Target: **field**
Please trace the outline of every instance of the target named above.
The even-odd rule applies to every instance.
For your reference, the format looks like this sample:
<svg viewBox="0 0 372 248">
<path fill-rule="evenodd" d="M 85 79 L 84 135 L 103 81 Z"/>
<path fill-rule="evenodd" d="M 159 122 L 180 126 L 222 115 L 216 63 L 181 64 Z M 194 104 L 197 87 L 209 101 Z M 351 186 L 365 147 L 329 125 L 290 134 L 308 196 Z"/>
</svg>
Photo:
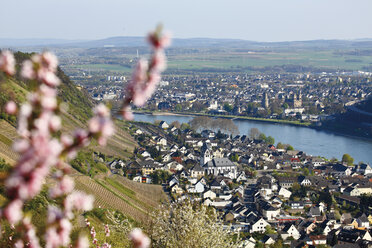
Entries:
<svg viewBox="0 0 372 248">
<path fill-rule="evenodd" d="M 127 179 L 117 175 L 111 175 L 107 177 L 93 179 L 87 176 L 76 173 L 74 177 L 77 190 L 80 190 L 88 193 L 94 195 L 95 199 L 95 207 L 100 207 L 118 210 L 135 221 L 142 222 L 146 221 L 148 214 L 153 210 L 160 205 L 161 202 L 165 202 L 167 198 L 160 185 L 150 185 L 133 182 Z"/>
<path fill-rule="evenodd" d="M 336 55 L 333 50 L 313 51 L 303 50 L 305 51 L 294 50 L 296 51 L 287 51 L 243 52 L 239 52 L 209 53 L 203 53 L 184 55 L 177 55 L 169 56 L 168 68 L 171 69 L 187 70 L 198 69 L 241 69 L 245 67 L 255 67 L 260 68 L 272 66 L 293 65 L 309 66 L 318 68 L 333 69 L 361 70 L 364 66 L 368 66 L 372 65 L 372 56 L 366 56 Z"/>
<path fill-rule="evenodd" d="M 102 70 L 106 71 L 119 72 L 128 73 L 132 71 L 132 69 L 127 67 L 122 66 L 117 64 L 73 64 L 75 65 L 70 65 L 67 67 L 83 69 L 87 70 L 98 71 Z"/>
<path fill-rule="evenodd" d="M 245 49 L 234 49 L 229 48 L 225 49 L 201 49 L 188 53 L 183 53 L 171 52 L 167 53 L 168 63 L 168 72 L 172 73 L 173 70 L 177 70 L 177 73 L 182 73 L 182 70 L 187 71 L 226 71 L 252 71 L 268 67 L 288 65 L 297 65 L 305 67 L 311 67 L 319 69 L 344 70 L 362 70 L 366 67 L 372 67 L 372 56 L 350 55 L 354 50 L 350 48 L 345 48 L 340 50 L 332 49 L 318 49 L 314 48 L 310 49 L 292 48 L 294 49 L 284 48 L 276 48 L 272 49 L 266 48 L 249 50 Z M 67 68 L 72 69 L 79 69 L 95 71 L 107 71 L 126 74 L 130 73 L 133 69 L 117 64 L 90 63 L 86 64 L 76 64 L 68 65 Z M 135 55 L 124 54 L 123 56 L 128 60 L 134 59 Z M 112 56 L 117 56 L 117 54 L 112 54 Z"/>
</svg>

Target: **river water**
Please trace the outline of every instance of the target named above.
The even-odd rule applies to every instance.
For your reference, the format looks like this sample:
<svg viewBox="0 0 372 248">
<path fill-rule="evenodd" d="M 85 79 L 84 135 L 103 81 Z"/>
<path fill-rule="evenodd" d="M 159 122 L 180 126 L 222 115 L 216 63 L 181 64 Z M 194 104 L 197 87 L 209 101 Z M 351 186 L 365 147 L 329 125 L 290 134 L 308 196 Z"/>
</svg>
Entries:
<svg viewBox="0 0 372 248">
<path fill-rule="evenodd" d="M 265 122 L 260 122 L 248 120 L 233 120 L 239 129 L 241 135 L 245 134 L 248 135 L 251 128 L 256 128 L 267 136 L 271 136 L 275 138 L 275 143 L 279 142 L 292 145 L 296 150 L 300 150 L 310 155 L 317 156 L 322 156 L 329 159 L 334 158 L 341 160 L 343 154 L 348 153 L 354 158 L 354 164 L 362 161 L 366 163 L 372 164 L 372 141 L 365 140 L 357 138 L 339 135 L 324 131 L 315 130 L 310 128 Z M 134 114 L 134 120 L 137 121 L 151 122 L 152 123 L 156 120 L 161 120 L 165 121 L 169 124 L 174 121 L 178 121 L 181 123 L 186 123 L 194 117 L 188 116 L 160 115 Z"/>
</svg>

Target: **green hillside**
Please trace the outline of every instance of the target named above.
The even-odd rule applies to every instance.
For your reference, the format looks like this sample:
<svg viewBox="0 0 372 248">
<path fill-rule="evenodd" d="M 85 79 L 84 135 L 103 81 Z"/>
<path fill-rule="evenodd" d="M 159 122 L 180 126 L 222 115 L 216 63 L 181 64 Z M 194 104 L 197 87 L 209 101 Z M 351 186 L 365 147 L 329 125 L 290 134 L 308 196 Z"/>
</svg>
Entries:
<svg viewBox="0 0 372 248">
<path fill-rule="evenodd" d="M 140 184 L 131 181 L 117 175 L 112 175 L 107 167 L 107 163 L 112 160 L 118 158 L 128 161 L 132 155 L 133 151 L 137 144 L 128 132 L 128 123 L 120 120 L 115 120 L 115 134 L 108 141 L 106 147 L 98 146 L 97 142 L 93 140 L 89 146 L 79 153 L 78 157 L 70 163 L 78 170 L 74 170 L 72 177 L 75 179 L 76 190 L 84 191 L 95 196 L 95 207 L 109 209 L 120 212 L 133 221 L 139 223 L 145 221 L 149 212 L 153 210 L 162 202 L 167 200 L 161 186 Z M 14 164 L 18 158 L 18 154 L 13 151 L 11 147 L 13 142 L 18 136 L 16 130 L 16 117 L 7 115 L 3 110 L 5 103 L 10 100 L 13 100 L 19 104 L 25 101 L 28 92 L 30 92 L 34 86 L 31 82 L 26 82 L 21 79 L 19 73 L 11 79 L 0 73 L 0 157 L 10 164 Z M 62 82 L 59 88 L 59 93 L 58 100 L 67 103 L 68 107 L 68 111 L 62 114 L 62 119 L 63 125 L 62 132 L 70 133 L 77 128 L 84 128 L 89 117 L 92 116 L 92 107 L 95 105 L 83 89 L 79 89 L 59 68 L 58 75 Z M 18 52 L 15 55 L 17 62 L 18 72 L 22 62 L 32 55 Z M 0 199 L 3 203 L 5 199 L 3 195 L 0 195 Z"/>
</svg>

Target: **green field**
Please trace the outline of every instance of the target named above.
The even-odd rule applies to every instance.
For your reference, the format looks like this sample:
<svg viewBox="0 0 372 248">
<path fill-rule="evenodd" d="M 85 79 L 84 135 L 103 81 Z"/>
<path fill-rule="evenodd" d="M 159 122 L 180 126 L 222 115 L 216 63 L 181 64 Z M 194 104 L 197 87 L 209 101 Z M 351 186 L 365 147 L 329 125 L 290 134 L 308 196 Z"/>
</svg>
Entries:
<svg viewBox="0 0 372 248">
<path fill-rule="evenodd" d="M 295 65 L 310 66 L 319 68 L 336 69 L 361 70 L 365 66 L 372 66 L 372 56 L 365 56 L 337 55 L 332 51 L 328 50 L 324 51 L 311 51 L 307 50 L 301 51 L 294 51 L 257 52 L 246 53 L 240 52 L 231 52 L 211 54 L 212 53 L 205 53 L 186 55 L 178 55 L 170 56 L 168 66 L 169 69 L 184 69 L 188 70 L 193 69 L 207 68 L 222 69 L 237 69 L 243 67 L 255 67 L 262 68 L 268 66 Z"/>
<path fill-rule="evenodd" d="M 71 65 L 72 68 L 82 69 L 93 70 L 91 71 L 102 70 L 116 72 L 122 72 L 127 73 L 125 72 L 130 72 L 133 70 L 130 68 L 126 67 L 116 64 L 74 64 L 76 65 Z"/>
</svg>

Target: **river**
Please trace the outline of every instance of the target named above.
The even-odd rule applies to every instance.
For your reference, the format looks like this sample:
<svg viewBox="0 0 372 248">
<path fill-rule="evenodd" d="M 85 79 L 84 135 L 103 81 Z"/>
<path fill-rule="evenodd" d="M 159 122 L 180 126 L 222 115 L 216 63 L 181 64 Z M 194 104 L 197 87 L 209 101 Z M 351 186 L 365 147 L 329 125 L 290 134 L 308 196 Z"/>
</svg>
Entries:
<svg viewBox="0 0 372 248">
<path fill-rule="evenodd" d="M 322 156 L 329 159 L 334 158 L 341 160 L 343 154 L 348 153 L 354 158 L 354 164 L 362 161 L 366 163 L 372 164 L 372 141 L 346 136 L 339 135 L 324 131 L 315 130 L 310 128 L 283 124 L 270 123 L 247 120 L 233 120 L 239 129 L 240 134 L 249 134 L 249 130 L 252 128 L 257 128 L 267 136 L 271 136 L 275 138 L 275 143 L 279 142 L 292 145 L 296 150 L 300 150 L 310 155 L 317 156 Z M 134 114 L 134 120 L 137 121 L 151 122 L 152 123 L 156 120 L 161 120 L 165 121 L 169 124 L 174 121 L 178 121 L 181 123 L 186 123 L 194 117 L 189 116 L 163 115 Z"/>
</svg>

